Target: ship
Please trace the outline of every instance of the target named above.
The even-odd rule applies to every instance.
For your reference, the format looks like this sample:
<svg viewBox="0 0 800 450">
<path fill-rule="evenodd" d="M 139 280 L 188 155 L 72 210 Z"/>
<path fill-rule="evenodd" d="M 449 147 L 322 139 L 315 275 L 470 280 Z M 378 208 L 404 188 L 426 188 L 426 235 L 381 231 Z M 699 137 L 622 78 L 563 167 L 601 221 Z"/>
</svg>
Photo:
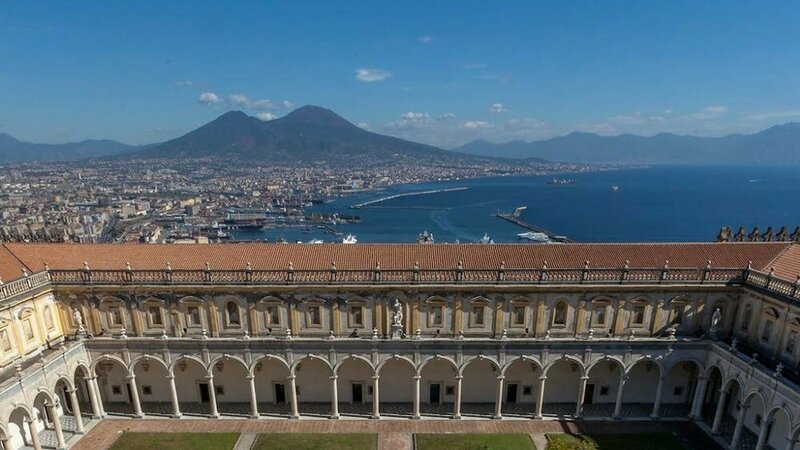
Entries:
<svg viewBox="0 0 800 450">
<path fill-rule="evenodd" d="M 618 192 L 620 188 L 619 187 L 618 185 L 612 185 L 611 187 L 611 191 L 614 192 Z"/>
<path fill-rule="evenodd" d="M 434 238 L 433 233 L 430 233 L 426 230 L 419 234 L 417 238 L 417 243 L 420 244 L 430 244 L 434 243 Z"/>
<path fill-rule="evenodd" d="M 342 240 L 342 244 L 356 244 L 357 242 L 356 236 L 351 234 L 349 234 Z"/>
<path fill-rule="evenodd" d="M 577 181 L 573 179 L 554 178 L 552 179 L 547 181 L 546 183 L 550 185 L 563 185 L 576 184 Z"/>
<path fill-rule="evenodd" d="M 485 233 L 483 237 L 478 241 L 478 243 L 483 244 L 494 244 L 494 242 L 492 238 L 487 234 L 489 233 Z"/>
<path fill-rule="evenodd" d="M 527 232 L 520 233 L 516 235 L 521 239 L 538 242 L 550 242 L 550 238 L 546 233 L 527 231 Z"/>
</svg>

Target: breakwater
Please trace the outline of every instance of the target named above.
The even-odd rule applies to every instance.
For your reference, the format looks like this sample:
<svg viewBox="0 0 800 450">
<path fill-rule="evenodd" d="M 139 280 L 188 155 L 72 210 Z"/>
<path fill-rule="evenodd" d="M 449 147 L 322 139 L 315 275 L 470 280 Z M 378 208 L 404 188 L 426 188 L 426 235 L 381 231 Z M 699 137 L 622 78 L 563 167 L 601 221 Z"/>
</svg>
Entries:
<svg viewBox="0 0 800 450">
<path fill-rule="evenodd" d="M 467 187 L 456 187 L 454 188 L 446 188 L 422 191 L 401 193 L 387 196 L 372 200 L 351 205 L 350 208 L 357 209 L 371 206 L 393 199 L 412 196 L 435 194 L 439 193 L 460 191 L 467 190 Z"/>
</svg>

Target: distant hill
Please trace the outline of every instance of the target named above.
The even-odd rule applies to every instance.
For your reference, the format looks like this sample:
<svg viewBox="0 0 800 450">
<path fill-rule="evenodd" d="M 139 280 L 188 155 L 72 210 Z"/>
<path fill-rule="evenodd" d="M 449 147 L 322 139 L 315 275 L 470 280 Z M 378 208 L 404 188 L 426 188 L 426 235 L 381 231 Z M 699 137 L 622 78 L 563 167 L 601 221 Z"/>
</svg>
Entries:
<svg viewBox="0 0 800 450">
<path fill-rule="evenodd" d="M 189 158 L 214 156 L 276 162 L 363 158 L 387 159 L 398 158 L 434 158 L 456 160 L 473 160 L 477 158 L 430 146 L 366 131 L 349 122 L 330 110 L 316 106 L 304 106 L 278 119 L 263 121 L 239 111 L 228 112 L 209 123 L 180 137 L 130 155 L 135 158 Z"/>
<path fill-rule="evenodd" d="M 135 150 L 137 147 L 124 144 L 111 140 L 86 140 L 72 143 L 54 144 L 40 144 L 21 141 L 7 134 L 0 133 L 0 163 L 39 161 L 62 161 L 121 154 Z"/>
<path fill-rule="evenodd" d="M 542 158 L 548 160 L 587 163 L 632 163 L 667 164 L 800 164 L 800 123 L 787 123 L 750 135 L 735 134 L 722 137 L 698 137 L 663 133 L 648 137 L 626 134 L 615 136 L 602 136 L 590 133 L 575 132 L 566 136 L 535 142 L 513 141 L 505 143 L 491 143 L 484 140 L 474 141 L 451 150 L 467 154 L 521 159 L 532 158 Z"/>
</svg>

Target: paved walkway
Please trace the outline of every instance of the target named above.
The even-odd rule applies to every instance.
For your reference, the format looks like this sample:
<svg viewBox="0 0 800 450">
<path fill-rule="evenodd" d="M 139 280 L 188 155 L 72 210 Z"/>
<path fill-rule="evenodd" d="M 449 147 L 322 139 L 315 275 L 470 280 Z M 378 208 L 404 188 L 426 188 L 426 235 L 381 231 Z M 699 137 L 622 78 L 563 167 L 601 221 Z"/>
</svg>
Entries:
<svg viewBox="0 0 800 450">
<path fill-rule="evenodd" d="M 639 433 L 643 431 L 676 433 L 687 450 L 708 450 L 717 447 L 713 440 L 691 422 L 685 421 L 642 422 L 636 421 L 591 421 L 475 420 L 418 420 L 284 420 L 188 419 L 149 419 L 141 420 L 119 419 L 106 419 L 97 424 L 74 446 L 72 450 L 107 450 L 122 432 L 204 432 L 275 433 L 379 433 L 379 449 L 411 449 L 411 435 L 415 433 L 515 433 L 532 434 L 555 433 Z"/>
</svg>

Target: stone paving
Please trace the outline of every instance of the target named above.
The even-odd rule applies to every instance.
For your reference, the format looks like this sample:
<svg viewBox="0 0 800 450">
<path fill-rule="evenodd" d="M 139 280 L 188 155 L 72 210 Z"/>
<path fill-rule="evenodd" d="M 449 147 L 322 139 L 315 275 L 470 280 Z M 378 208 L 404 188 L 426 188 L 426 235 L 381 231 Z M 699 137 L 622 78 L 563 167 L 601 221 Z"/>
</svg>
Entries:
<svg viewBox="0 0 800 450">
<path fill-rule="evenodd" d="M 122 431 L 141 432 L 228 432 L 251 433 L 377 433 L 379 437 L 379 449 L 396 448 L 394 443 L 408 443 L 413 433 L 521 433 L 525 434 L 562 433 L 586 433 L 593 434 L 616 433 L 635 433 L 644 431 L 676 433 L 687 450 L 710 450 L 717 446 L 702 430 L 689 421 L 667 421 L 653 422 L 631 421 L 585 421 L 483 420 L 379 420 L 251 420 L 223 419 L 216 420 L 200 419 L 155 419 L 141 420 L 107 419 L 98 423 L 74 446 L 72 450 L 103 450 L 109 448 Z"/>
</svg>

